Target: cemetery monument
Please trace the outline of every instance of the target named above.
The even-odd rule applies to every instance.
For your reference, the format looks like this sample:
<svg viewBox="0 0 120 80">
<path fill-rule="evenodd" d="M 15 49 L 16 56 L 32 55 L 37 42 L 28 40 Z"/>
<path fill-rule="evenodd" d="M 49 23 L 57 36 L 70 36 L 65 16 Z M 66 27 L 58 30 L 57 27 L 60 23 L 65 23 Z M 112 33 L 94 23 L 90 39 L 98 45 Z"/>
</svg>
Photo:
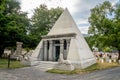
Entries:
<svg viewBox="0 0 120 80">
<path fill-rule="evenodd" d="M 85 40 L 83 36 L 79 30 L 77 26 L 69 12 L 68 9 L 65 9 L 61 16 L 59 18 L 54 25 L 47 35 L 43 36 L 42 35 L 42 39 L 30 57 L 29 60 L 31 66 L 35 65 L 39 65 L 42 61 L 42 63 L 47 62 L 51 62 L 55 63 L 57 62 L 59 63 L 60 54 L 62 54 L 64 60 L 68 60 L 70 63 L 70 65 L 74 66 L 75 69 L 82 69 L 94 64 L 95 62 L 96 64 L 96 60 L 88 45 Z"/>
</svg>

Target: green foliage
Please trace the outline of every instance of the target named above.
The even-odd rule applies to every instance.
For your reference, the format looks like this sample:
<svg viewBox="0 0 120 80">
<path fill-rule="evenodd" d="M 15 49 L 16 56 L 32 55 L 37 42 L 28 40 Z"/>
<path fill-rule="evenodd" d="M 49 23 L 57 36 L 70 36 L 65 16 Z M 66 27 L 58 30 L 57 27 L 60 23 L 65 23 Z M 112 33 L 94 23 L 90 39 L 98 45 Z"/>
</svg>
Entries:
<svg viewBox="0 0 120 80">
<path fill-rule="evenodd" d="M 95 45 L 96 43 L 99 44 L 95 46 L 99 48 L 106 47 L 110 47 L 117 48 L 120 53 L 120 34 L 119 36 L 120 32 L 120 5 L 118 5 L 114 7 L 112 6 L 110 2 L 106 1 L 102 4 L 100 4 L 95 7 L 96 8 L 91 9 L 91 16 L 89 18 L 89 22 L 91 26 L 89 29 L 88 33 L 94 35 L 92 36 L 97 36 L 93 38 L 96 40 L 94 44 Z M 110 16 L 114 17 L 112 18 L 108 17 Z M 120 60 L 120 55 L 119 58 Z"/>
<path fill-rule="evenodd" d="M 52 69 L 53 70 L 48 70 L 47 72 L 60 74 L 74 74 L 77 73 L 73 70 L 74 71 L 64 70 Z"/>
<path fill-rule="evenodd" d="M 26 38 L 27 27 L 29 26 L 29 19 L 27 18 L 27 14 L 24 12 L 20 11 L 20 3 L 16 0 L 3 0 L 2 3 L 4 4 L 0 4 L 0 10 L 1 8 L 0 15 L 0 39 L 1 37 L 0 42 L 0 58 L 1 56 L 2 55 L 5 48 L 8 47 L 16 46 L 16 42 L 19 41 L 24 42 L 24 38 Z"/>
<path fill-rule="evenodd" d="M 92 50 L 92 47 L 96 45 L 94 44 L 95 42 L 96 41 L 92 39 L 95 39 L 93 37 L 95 36 L 90 36 L 85 38 L 91 50 Z"/>
<path fill-rule="evenodd" d="M 3 12 L 5 3 L 5 0 L 0 0 L 0 14 Z"/>
<path fill-rule="evenodd" d="M 44 35 L 48 33 L 48 32 L 51 28 L 60 15 L 62 13 L 63 9 L 58 7 L 59 8 L 53 8 L 49 10 L 46 5 L 40 5 L 40 7 L 39 7 L 34 10 L 34 14 L 32 18 L 31 19 L 31 23 L 27 16 L 27 13 L 20 11 L 20 3 L 16 0 L 0 0 L 0 58 L 3 53 L 3 52 L 6 47 L 14 47 L 16 46 L 16 42 L 19 41 L 19 42 L 23 42 L 23 47 L 26 48 L 32 48 L 36 47 L 36 46 L 40 40 L 42 35 Z"/>
<path fill-rule="evenodd" d="M 38 40 L 37 41 L 39 42 L 41 38 L 41 36 L 46 35 L 52 27 L 58 18 L 61 14 L 63 10 L 63 9 L 59 7 L 50 9 L 49 10 L 45 4 L 40 5 L 38 8 L 37 7 L 34 11 L 34 14 L 31 19 L 32 25 L 29 29 L 30 32 L 29 33 L 30 35 L 35 36 Z"/>
<path fill-rule="evenodd" d="M 34 10 L 34 14 L 32 18 L 31 19 L 31 23 L 27 16 L 27 13 L 20 11 L 20 3 L 16 0 L 0 0 L 0 39 L 1 37 L 0 42 L 0 58 L 3 53 L 4 49 L 7 47 L 14 47 L 16 46 L 16 42 L 19 41 L 19 42 L 23 42 L 23 47 L 26 48 L 32 48 L 36 47 L 36 46 L 40 40 L 42 35 L 44 35 L 48 33 L 48 32 L 51 28 L 60 15 L 62 13 L 63 9 L 59 7 L 57 8 L 53 8 L 49 10 L 46 5 L 40 5 L 40 7 L 39 7 Z"/>
<path fill-rule="evenodd" d="M 105 52 L 112 52 L 112 49 L 110 47 L 106 47 L 102 50 Z"/>
<path fill-rule="evenodd" d="M 24 67 L 26 66 L 21 65 L 20 61 L 11 60 L 10 63 L 10 68 L 14 68 L 13 69 L 15 68 L 19 68 Z M 8 60 L 6 59 L 0 59 L 0 67 L 1 69 L 6 68 L 8 68 Z"/>
</svg>

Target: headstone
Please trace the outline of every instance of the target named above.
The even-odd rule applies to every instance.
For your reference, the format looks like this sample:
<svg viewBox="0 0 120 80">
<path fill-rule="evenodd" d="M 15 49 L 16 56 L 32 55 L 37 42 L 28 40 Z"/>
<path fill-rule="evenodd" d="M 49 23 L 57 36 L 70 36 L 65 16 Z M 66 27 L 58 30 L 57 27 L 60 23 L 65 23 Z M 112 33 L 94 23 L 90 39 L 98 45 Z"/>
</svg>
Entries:
<svg viewBox="0 0 120 80">
<path fill-rule="evenodd" d="M 101 63 L 104 63 L 104 59 L 102 57 L 101 59 Z"/>
<path fill-rule="evenodd" d="M 107 61 L 105 62 L 109 62 L 109 56 L 106 56 L 105 60 Z"/>
<path fill-rule="evenodd" d="M 116 63 L 117 61 L 117 55 L 115 54 L 113 54 L 112 57 L 113 62 Z"/>
<path fill-rule="evenodd" d="M 112 61 L 113 60 L 109 59 L 109 63 L 112 63 Z"/>
<path fill-rule="evenodd" d="M 118 60 L 118 61 L 120 65 L 120 60 Z"/>
<path fill-rule="evenodd" d="M 11 59 L 21 60 L 22 58 L 22 44 L 24 43 L 20 42 L 16 42 L 16 51 L 11 55 Z"/>
<path fill-rule="evenodd" d="M 16 45 L 17 45 L 16 50 L 16 55 L 21 55 L 22 53 L 22 44 L 24 43 L 20 42 L 17 42 Z"/>
<path fill-rule="evenodd" d="M 113 62 L 116 63 L 118 61 L 115 59 L 113 59 Z"/>
</svg>

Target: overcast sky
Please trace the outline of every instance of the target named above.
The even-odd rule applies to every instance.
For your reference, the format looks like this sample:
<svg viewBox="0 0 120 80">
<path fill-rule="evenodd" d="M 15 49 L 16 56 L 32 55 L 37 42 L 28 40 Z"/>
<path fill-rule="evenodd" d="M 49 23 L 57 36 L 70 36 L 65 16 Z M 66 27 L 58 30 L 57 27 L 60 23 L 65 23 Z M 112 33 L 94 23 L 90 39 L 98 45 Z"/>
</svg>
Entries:
<svg viewBox="0 0 120 80">
<path fill-rule="evenodd" d="M 29 13 L 28 16 L 31 17 L 32 15 L 33 10 L 41 4 L 46 4 L 49 9 L 51 8 L 55 8 L 59 6 L 60 7 L 65 8 L 63 9 L 67 8 L 68 8 L 68 9 L 70 12 L 72 16 L 79 28 L 82 33 L 87 33 L 89 25 L 88 20 L 89 15 L 90 17 L 90 9 L 94 8 L 95 6 L 105 1 L 109 1 L 113 4 L 114 4 L 119 0 L 21 0 L 21 5 L 22 11 L 25 11 Z"/>
</svg>

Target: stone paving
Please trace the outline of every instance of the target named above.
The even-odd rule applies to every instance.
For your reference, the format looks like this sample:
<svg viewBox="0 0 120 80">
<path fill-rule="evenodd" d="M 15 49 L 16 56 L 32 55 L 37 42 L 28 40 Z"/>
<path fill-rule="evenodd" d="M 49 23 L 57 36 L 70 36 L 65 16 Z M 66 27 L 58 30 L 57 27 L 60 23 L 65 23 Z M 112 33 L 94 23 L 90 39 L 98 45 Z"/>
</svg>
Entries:
<svg viewBox="0 0 120 80">
<path fill-rule="evenodd" d="M 26 67 L 28 68 L 13 69 L 0 69 L 0 80 L 120 80 L 120 67 L 118 67 L 110 69 L 105 70 L 95 71 L 91 73 L 83 74 L 76 74 L 72 75 L 58 74 L 48 73 L 38 69 L 34 67 Z"/>
</svg>

